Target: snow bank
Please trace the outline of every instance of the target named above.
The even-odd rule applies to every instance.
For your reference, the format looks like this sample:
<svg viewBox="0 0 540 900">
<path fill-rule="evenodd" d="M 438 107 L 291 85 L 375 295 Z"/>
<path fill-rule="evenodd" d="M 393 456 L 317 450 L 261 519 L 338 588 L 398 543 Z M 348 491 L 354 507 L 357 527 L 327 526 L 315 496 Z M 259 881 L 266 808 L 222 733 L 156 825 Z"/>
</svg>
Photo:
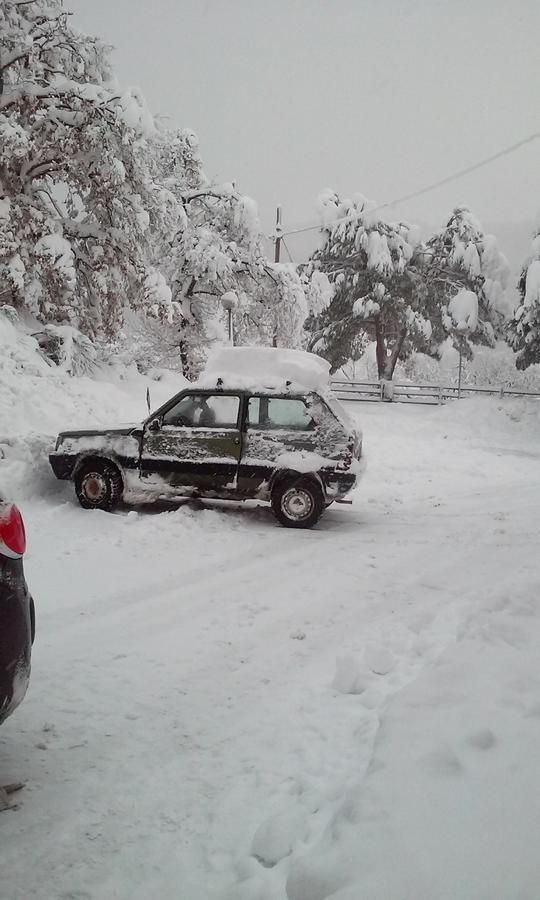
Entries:
<svg viewBox="0 0 540 900">
<path fill-rule="evenodd" d="M 540 441 L 540 402 L 535 399 L 511 397 L 500 398 L 494 397 L 471 397 L 449 403 L 434 410 L 437 420 L 437 426 L 444 423 L 453 437 L 467 441 L 473 438 L 491 441 L 491 447 L 507 445 L 516 449 L 518 456 L 533 440 Z"/>
<path fill-rule="evenodd" d="M 43 354 L 37 341 L 27 329 L 0 314 L 0 495 L 17 499 L 60 488 L 50 470 L 47 457 L 58 431 L 80 427 L 104 427 L 131 421 L 139 421 L 147 415 L 146 390 L 150 388 L 152 407 L 157 407 L 187 383 L 181 375 L 162 375 L 159 383 L 139 374 L 135 367 L 99 366 L 93 376 L 71 377 L 60 367 L 55 365 Z"/>
<path fill-rule="evenodd" d="M 286 382 L 290 382 L 293 389 L 308 391 L 326 391 L 329 387 L 329 376 L 330 364 L 319 356 L 305 351 L 255 346 L 255 347 L 219 348 L 210 355 L 204 372 L 196 384 L 202 387 L 214 387 L 218 378 L 222 379 L 224 387 L 252 389 L 260 389 L 264 386 L 269 389 L 285 389 Z"/>
</svg>

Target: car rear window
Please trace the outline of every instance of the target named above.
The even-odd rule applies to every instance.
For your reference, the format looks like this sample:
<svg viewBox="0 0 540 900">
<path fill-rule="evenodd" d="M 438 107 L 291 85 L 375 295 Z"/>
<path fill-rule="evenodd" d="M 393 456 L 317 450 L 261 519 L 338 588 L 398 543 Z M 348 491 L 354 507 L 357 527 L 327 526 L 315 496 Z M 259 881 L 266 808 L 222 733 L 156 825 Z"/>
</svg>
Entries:
<svg viewBox="0 0 540 900">
<path fill-rule="evenodd" d="M 248 409 L 248 427 L 266 430 L 313 430 L 315 425 L 304 401 L 298 398 L 283 398 L 263 396 L 249 398 Z"/>
</svg>

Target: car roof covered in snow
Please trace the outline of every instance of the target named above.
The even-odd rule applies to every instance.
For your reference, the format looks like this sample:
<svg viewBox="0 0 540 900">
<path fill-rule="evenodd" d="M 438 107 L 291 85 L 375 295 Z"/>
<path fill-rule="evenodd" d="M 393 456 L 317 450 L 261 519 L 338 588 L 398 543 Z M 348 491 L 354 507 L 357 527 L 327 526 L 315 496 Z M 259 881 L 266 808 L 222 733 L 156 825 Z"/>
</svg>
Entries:
<svg viewBox="0 0 540 900">
<path fill-rule="evenodd" d="M 330 364 L 322 358 L 306 351 L 267 347 L 254 346 L 254 347 L 219 348 L 210 355 L 203 373 L 195 383 L 199 387 L 207 389 L 215 387 L 218 383 L 224 389 L 236 389 L 256 391 L 326 392 L 330 389 L 329 376 Z"/>
</svg>

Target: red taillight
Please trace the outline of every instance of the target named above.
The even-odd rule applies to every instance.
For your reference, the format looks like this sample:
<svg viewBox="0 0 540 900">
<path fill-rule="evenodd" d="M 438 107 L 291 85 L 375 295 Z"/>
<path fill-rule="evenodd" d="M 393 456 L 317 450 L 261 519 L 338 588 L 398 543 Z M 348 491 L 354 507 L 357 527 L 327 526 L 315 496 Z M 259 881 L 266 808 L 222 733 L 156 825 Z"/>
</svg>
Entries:
<svg viewBox="0 0 540 900">
<path fill-rule="evenodd" d="M 348 444 L 341 454 L 341 457 L 336 467 L 337 469 L 342 470 L 347 470 L 351 467 L 354 457 L 354 438 L 349 438 Z"/>
<path fill-rule="evenodd" d="M 0 505 L 0 553 L 11 558 L 21 558 L 26 549 L 26 538 L 23 520 L 18 508 L 14 505 Z"/>
</svg>

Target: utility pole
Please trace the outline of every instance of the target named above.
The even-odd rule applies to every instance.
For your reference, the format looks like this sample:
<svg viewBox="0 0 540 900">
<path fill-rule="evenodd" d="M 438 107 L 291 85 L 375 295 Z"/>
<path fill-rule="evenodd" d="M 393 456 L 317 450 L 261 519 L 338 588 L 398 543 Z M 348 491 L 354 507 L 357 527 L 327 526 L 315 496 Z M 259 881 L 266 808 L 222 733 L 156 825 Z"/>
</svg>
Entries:
<svg viewBox="0 0 540 900">
<path fill-rule="evenodd" d="M 280 263 L 280 250 L 282 237 L 281 218 L 282 208 L 278 205 L 276 213 L 275 243 L 275 263 Z"/>
<path fill-rule="evenodd" d="M 464 339 L 462 334 L 459 339 L 459 360 L 458 383 L 458 399 L 462 398 L 461 397 L 462 369 L 463 345 L 463 341 Z"/>
</svg>

